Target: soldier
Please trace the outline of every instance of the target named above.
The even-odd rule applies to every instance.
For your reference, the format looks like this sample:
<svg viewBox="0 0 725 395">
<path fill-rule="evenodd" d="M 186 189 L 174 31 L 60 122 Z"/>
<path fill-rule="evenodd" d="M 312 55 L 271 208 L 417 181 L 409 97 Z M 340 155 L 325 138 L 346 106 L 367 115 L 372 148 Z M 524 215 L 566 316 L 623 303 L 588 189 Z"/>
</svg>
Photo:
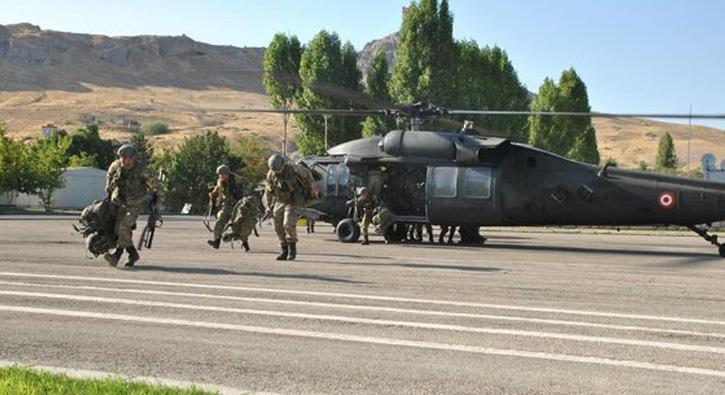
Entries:
<svg viewBox="0 0 725 395">
<path fill-rule="evenodd" d="M 257 214 L 259 211 L 259 200 L 254 196 L 247 196 L 241 200 L 235 205 L 229 226 L 232 228 L 232 232 L 224 235 L 224 242 L 230 242 L 233 240 L 241 240 L 245 253 L 250 251 L 248 240 L 257 223 Z"/>
<path fill-rule="evenodd" d="M 231 218 L 235 204 L 240 199 L 242 194 L 240 186 L 230 168 L 223 164 L 217 167 L 216 173 L 218 178 L 216 186 L 209 194 L 210 201 L 214 202 L 217 208 L 217 218 L 213 232 L 214 239 L 206 241 L 213 249 L 219 249 L 220 244 L 224 230 Z"/>
<path fill-rule="evenodd" d="M 269 171 L 266 180 L 265 196 L 267 213 L 273 215 L 274 229 L 279 239 L 281 252 L 275 260 L 295 260 L 297 252 L 296 245 L 298 241 L 296 227 L 299 214 L 304 204 L 306 191 L 304 186 L 297 175 L 291 164 L 286 163 L 285 158 L 276 154 L 269 157 L 268 162 Z"/>
<path fill-rule="evenodd" d="M 358 213 L 358 215 L 362 214 L 362 224 L 361 228 L 363 237 L 362 245 L 369 245 L 369 227 L 372 222 L 373 217 L 378 206 L 377 200 L 366 187 L 358 188 L 356 202 Z"/>
<path fill-rule="evenodd" d="M 140 258 L 139 254 L 133 244 L 132 232 L 136 225 L 137 218 L 144 208 L 148 193 L 151 192 L 157 195 L 155 210 L 160 207 L 163 194 L 159 183 L 153 172 L 142 162 L 138 158 L 138 151 L 132 144 L 124 144 L 117 152 L 119 159 L 113 162 L 108 169 L 107 176 L 106 191 L 111 201 L 118 209 L 114 231 L 118 238 L 118 246 L 113 254 L 106 253 L 104 257 L 111 266 L 116 267 L 125 249 L 128 254 L 128 260 L 124 265 L 131 268 Z"/>
</svg>

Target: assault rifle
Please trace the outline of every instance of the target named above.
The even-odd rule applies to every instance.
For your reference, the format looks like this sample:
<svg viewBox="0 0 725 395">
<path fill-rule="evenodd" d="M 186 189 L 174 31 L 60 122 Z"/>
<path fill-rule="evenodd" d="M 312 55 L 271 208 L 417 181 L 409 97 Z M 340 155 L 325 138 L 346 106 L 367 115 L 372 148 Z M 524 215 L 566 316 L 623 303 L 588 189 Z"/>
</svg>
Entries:
<svg viewBox="0 0 725 395">
<path fill-rule="evenodd" d="M 144 247 L 150 249 L 152 245 L 156 228 L 159 228 L 163 226 L 163 220 L 158 209 L 157 204 L 159 198 L 157 194 L 154 194 L 148 204 L 148 208 L 149 214 L 146 226 L 145 227 L 142 232 L 137 245 L 137 249 L 140 250 Z"/>
</svg>

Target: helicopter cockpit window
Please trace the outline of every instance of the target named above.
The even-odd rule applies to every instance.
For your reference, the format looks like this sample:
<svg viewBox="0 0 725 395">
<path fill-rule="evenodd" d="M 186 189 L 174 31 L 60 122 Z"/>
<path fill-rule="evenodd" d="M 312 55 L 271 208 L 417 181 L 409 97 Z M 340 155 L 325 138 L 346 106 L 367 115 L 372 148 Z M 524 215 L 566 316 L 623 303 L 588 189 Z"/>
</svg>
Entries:
<svg viewBox="0 0 725 395">
<path fill-rule="evenodd" d="M 458 169 L 455 167 L 438 167 L 432 169 L 432 179 L 434 186 L 434 197 L 439 198 L 455 198 L 457 195 L 457 187 Z"/>
<path fill-rule="evenodd" d="M 336 193 L 337 182 L 338 170 L 338 165 L 335 164 L 327 166 L 326 189 L 327 195 L 335 195 Z"/>
<path fill-rule="evenodd" d="M 482 167 L 477 167 L 473 168 L 467 168 L 464 170 L 465 192 L 465 198 L 471 198 L 486 199 L 491 197 L 491 186 L 492 180 L 490 168 Z"/>
<path fill-rule="evenodd" d="M 340 164 L 342 165 L 339 165 L 338 176 L 338 182 L 340 186 L 344 187 L 348 186 L 348 184 L 350 181 L 350 172 L 348 167 L 344 165 Z"/>
</svg>

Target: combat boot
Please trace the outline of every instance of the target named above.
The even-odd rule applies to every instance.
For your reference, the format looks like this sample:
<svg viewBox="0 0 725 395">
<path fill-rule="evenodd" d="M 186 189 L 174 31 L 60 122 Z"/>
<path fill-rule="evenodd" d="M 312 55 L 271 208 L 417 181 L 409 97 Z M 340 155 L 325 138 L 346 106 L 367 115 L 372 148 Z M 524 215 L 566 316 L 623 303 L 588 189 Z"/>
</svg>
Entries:
<svg viewBox="0 0 725 395">
<path fill-rule="evenodd" d="M 296 243 L 289 243 L 288 246 L 288 255 L 287 260 L 288 260 L 292 261 L 296 259 L 297 252 L 296 247 Z"/>
<path fill-rule="evenodd" d="M 248 241 L 243 241 L 242 244 L 243 247 L 245 252 L 249 252 L 250 251 L 250 247 Z"/>
<path fill-rule="evenodd" d="M 280 244 L 280 248 L 281 252 L 276 258 L 276 260 L 280 261 L 287 260 L 288 258 L 288 248 L 287 244 Z"/>
<path fill-rule="evenodd" d="M 127 247 L 126 250 L 128 254 L 128 259 L 126 263 L 125 262 L 125 267 L 133 267 L 135 264 L 140 258 L 140 256 L 138 252 L 135 247 L 131 246 L 132 247 Z"/>
<path fill-rule="evenodd" d="M 108 252 L 104 255 L 104 259 L 107 261 L 110 266 L 115 267 L 116 267 L 122 255 L 124 250 L 122 247 L 118 247 L 113 254 L 108 253 Z"/>
<path fill-rule="evenodd" d="M 367 235 L 364 235 L 363 240 L 361 244 L 364 245 L 369 245 L 369 240 Z"/>
<path fill-rule="evenodd" d="M 211 247 L 215 249 L 219 249 L 220 247 L 220 245 L 221 239 L 215 239 L 213 240 L 208 240 L 207 242 Z"/>
</svg>

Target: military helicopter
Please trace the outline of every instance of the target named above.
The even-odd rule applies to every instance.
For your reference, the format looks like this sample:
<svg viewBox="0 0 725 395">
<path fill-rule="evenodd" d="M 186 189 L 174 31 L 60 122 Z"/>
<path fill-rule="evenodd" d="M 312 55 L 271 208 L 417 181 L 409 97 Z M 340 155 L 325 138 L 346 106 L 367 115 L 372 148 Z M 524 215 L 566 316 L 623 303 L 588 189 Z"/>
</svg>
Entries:
<svg viewBox="0 0 725 395">
<path fill-rule="evenodd" d="M 243 110 L 331 116 L 393 116 L 410 118 L 410 130 L 393 130 L 384 135 L 350 141 L 328 149 L 326 156 L 306 157 L 301 161 L 318 174 L 321 198 L 314 208 L 324 213 L 323 219 L 336 225 L 337 238 L 344 242 L 355 242 L 360 234 L 358 223 L 347 217 L 346 203 L 355 188 L 366 186 L 394 213 L 394 223 L 445 225 L 456 225 L 469 230 L 484 226 L 529 226 L 574 225 L 605 226 L 678 225 L 688 228 L 719 249 L 720 256 L 725 257 L 725 245 L 709 232 L 712 223 L 725 219 L 725 184 L 674 176 L 620 169 L 606 165 L 599 167 L 574 161 L 546 151 L 498 137 L 486 137 L 466 129 L 451 132 L 423 131 L 419 129 L 422 120 L 452 115 L 519 115 L 658 118 L 725 119 L 725 114 L 625 114 L 558 112 L 447 110 L 424 102 L 385 110 Z M 387 236 L 396 241 L 404 237 L 399 228 L 389 227 Z"/>
</svg>

